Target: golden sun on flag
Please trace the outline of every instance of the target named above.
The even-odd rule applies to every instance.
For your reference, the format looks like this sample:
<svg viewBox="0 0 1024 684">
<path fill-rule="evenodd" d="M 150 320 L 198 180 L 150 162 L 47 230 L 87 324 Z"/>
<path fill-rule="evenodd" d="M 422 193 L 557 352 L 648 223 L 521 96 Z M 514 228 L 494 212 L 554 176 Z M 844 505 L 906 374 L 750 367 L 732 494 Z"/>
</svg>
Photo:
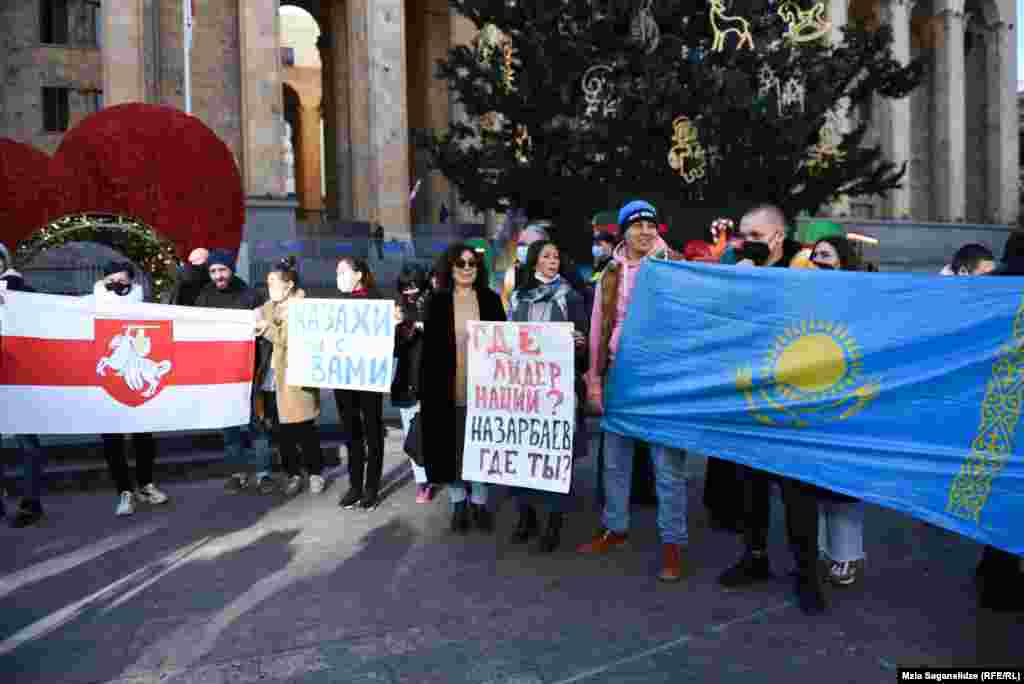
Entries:
<svg viewBox="0 0 1024 684">
<path fill-rule="evenodd" d="M 862 373 L 862 356 L 858 345 L 843 325 L 831 322 L 814 320 L 802 322 L 799 326 L 789 328 L 777 338 L 766 360 L 765 377 L 772 377 L 779 392 L 790 401 L 816 401 L 842 395 L 857 383 Z"/>
</svg>

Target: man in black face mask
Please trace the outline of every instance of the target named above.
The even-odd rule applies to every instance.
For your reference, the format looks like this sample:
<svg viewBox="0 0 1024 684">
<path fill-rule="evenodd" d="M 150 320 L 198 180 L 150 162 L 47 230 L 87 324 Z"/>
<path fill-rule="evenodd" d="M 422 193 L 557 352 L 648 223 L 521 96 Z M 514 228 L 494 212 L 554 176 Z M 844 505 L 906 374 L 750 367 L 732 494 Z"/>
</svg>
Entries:
<svg viewBox="0 0 1024 684">
<path fill-rule="evenodd" d="M 162 303 L 166 304 L 186 306 L 193 306 L 200 292 L 210 281 L 207 264 L 209 253 L 206 248 L 197 248 L 191 252 L 187 262 L 181 265 L 175 285 L 162 299 Z"/>
<path fill-rule="evenodd" d="M 818 557 L 818 497 L 821 492 L 815 487 L 797 480 L 738 465 L 738 502 L 745 549 L 742 558 L 718 577 L 719 584 L 729 589 L 738 589 L 769 581 L 773 576 L 767 552 L 772 484 L 779 483 L 785 508 L 788 537 L 797 565 L 795 591 L 800 609 L 807 615 L 822 614 L 826 608 Z M 746 212 L 738 229 L 746 242 L 738 255 L 741 260 L 738 265 L 787 267 L 801 247 L 800 243 L 786 239 L 786 216 L 777 206 L 763 205 Z"/>
<path fill-rule="evenodd" d="M 761 205 L 748 211 L 740 221 L 739 232 L 744 241 L 743 246 L 737 251 L 738 265 L 788 267 L 791 260 L 802 248 L 801 244 L 786 237 L 786 218 L 781 209 L 772 205 Z"/>
</svg>

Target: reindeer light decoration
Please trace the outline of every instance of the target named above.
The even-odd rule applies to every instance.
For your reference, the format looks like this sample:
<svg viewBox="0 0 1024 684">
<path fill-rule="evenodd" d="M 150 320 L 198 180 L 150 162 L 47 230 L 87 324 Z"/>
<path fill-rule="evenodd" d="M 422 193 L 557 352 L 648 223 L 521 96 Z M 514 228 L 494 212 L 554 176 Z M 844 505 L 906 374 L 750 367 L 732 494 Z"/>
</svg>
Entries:
<svg viewBox="0 0 1024 684">
<path fill-rule="evenodd" d="M 753 37 L 750 30 L 750 24 L 748 20 L 742 17 L 725 15 L 724 0 L 710 0 L 711 11 L 709 17 L 714 36 L 712 50 L 719 52 L 724 51 L 726 37 L 731 33 L 738 37 L 737 50 L 742 49 L 745 44 L 750 51 L 754 49 Z"/>
<path fill-rule="evenodd" d="M 783 37 L 793 43 L 804 43 L 813 41 L 823 37 L 831 30 L 831 22 L 825 18 L 825 6 L 820 2 L 805 10 L 794 0 L 786 0 L 777 8 L 777 13 L 787 24 L 787 30 L 783 33 Z"/>
</svg>

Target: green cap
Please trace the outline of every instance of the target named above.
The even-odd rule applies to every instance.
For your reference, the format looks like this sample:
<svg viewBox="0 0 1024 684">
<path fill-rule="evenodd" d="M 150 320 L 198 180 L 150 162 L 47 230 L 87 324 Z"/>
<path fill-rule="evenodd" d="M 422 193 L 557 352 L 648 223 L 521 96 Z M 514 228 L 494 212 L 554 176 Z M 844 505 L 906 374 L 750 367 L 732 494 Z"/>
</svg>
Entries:
<svg viewBox="0 0 1024 684">
<path fill-rule="evenodd" d="M 798 238 L 801 243 L 806 244 L 812 244 L 826 237 L 841 236 L 845 236 L 846 232 L 844 227 L 840 224 L 831 221 L 823 220 L 818 220 L 802 224 L 798 232 Z"/>
</svg>

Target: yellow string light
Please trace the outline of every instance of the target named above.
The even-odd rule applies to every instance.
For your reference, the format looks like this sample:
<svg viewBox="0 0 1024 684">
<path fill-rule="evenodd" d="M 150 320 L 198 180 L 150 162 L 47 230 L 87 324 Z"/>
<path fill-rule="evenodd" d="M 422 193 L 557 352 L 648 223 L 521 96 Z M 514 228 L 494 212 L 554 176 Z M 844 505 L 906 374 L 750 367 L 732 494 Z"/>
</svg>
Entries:
<svg viewBox="0 0 1024 684">
<path fill-rule="evenodd" d="M 719 52 L 724 51 L 726 37 L 731 33 L 736 35 L 738 39 L 737 50 L 741 49 L 746 45 L 748 49 L 754 50 L 753 36 L 750 30 L 750 24 L 748 20 L 742 17 L 725 15 L 724 0 L 710 0 L 711 9 L 709 18 L 714 36 L 712 50 Z"/>
<path fill-rule="evenodd" d="M 706 153 L 699 141 L 697 128 L 687 117 L 682 115 L 675 118 L 673 122 L 673 130 L 672 145 L 668 155 L 668 160 L 670 167 L 677 171 L 686 183 L 690 184 L 705 176 L 706 170 Z"/>
</svg>

